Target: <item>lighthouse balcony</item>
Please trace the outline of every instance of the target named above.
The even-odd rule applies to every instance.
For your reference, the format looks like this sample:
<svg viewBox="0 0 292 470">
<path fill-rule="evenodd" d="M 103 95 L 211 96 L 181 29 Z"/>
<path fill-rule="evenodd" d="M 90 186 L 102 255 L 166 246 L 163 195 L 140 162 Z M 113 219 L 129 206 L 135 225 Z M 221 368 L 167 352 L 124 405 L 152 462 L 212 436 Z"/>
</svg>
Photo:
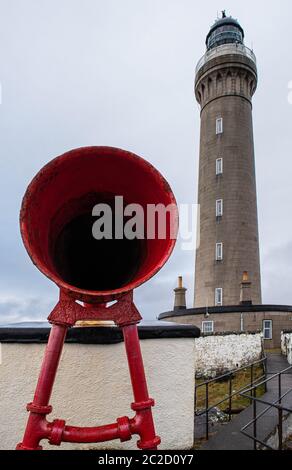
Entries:
<svg viewBox="0 0 292 470">
<path fill-rule="evenodd" d="M 252 60 L 256 65 L 256 57 L 253 51 L 247 47 L 243 44 L 237 43 L 227 43 L 229 44 L 224 44 L 206 51 L 206 52 L 201 58 L 198 63 L 196 67 L 196 73 L 210 60 L 216 57 L 232 54 L 236 54 L 243 55 Z"/>
</svg>

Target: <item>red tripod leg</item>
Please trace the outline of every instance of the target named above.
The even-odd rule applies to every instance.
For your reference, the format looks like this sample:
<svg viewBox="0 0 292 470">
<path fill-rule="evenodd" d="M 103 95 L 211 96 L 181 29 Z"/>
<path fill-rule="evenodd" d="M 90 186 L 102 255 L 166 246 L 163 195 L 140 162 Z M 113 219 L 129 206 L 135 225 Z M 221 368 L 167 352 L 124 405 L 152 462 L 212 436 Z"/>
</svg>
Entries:
<svg viewBox="0 0 292 470">
<path fill-rule="evenodd" d="M 49 404 L 51 394 L 62 350 L 68 327 L 59 325 L 53 325 L 50 334 L 43 361 L 34 396 L 33 402 L 27 405 L 27 409 L 30 413 L 27 424 L 22 443 L 18 444 L 17 449 L 22 450 L 38 450 L 42 448 L 39 445 L 40 440 L 48 436 L 49 431 L 47 427 L 46 415 L 52 411 L 52 408 Z"/>
<path fill-rule="evenodd" d="M 136 433 L 140 435 L 140 439 L 137 443 L 138 448 L 156 450 L 158 445 L 160 444 L 160 438 L 155 434 L 155 430 L 151 408 L 154 404 L 154 400 L 149 397 L 146 380 L 143 362 L 138 335 L 137 325 L 130 325 L 122 327 L 128 362 L 134 397 L 134 402 L 131 406 L 136 413 L 132 429 L 133 433 Z"/>
</svg>

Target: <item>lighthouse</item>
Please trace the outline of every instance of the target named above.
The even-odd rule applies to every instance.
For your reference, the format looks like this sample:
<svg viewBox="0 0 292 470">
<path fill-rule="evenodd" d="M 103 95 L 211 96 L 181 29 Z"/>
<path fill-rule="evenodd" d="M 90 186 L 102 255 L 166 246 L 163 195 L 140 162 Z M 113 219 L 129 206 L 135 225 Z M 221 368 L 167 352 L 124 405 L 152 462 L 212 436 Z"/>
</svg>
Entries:
<svg viewBox="0 0 292 470">
<path fill-rule="evenodd" d="M 196 251 L 194 307 L 238 305 L 240 301 L 240 292 L 243 274 L 248 273 L 250 285 L 250 302 L 261 305 L 261 288 L 255 166 L 252 114 L 252 99 L 257 86 L 257 73 L 256 58 L 252 50 L 244 45 L 244 32 L 238 21 L 222 12 L 222 18 L 216 20 L 208 33 L 206 40 L 206 52 L 197 64 L 195 79 L 195 95 L 200 107 L 201 119 L 198 193 L 200 243 Z"/>
<path fill-rule="evenodd" d="M 198 195 L 199 210 L 198 227 L 199 234 L 196 251 L 195 286 L 194 306 L 188 309 L 186 299 L 186 290 L 180 276 L 178 286 L 174 289 L 175 299 L 173 309 L 159 314 L 159 319 L 177 323 L 192 324 L 200 328 L 203 334 L 221 334 L 263 331 L 264 347 L 270 349 L 281 347 L 282 331 L 291 329 L 291 305 L 262 304 L 261 288 L 257 204 L 252 113 L 252 100 L 258 82 L 256 59 L 254 52 L 245 46 L 243 29 L 237 20 L 222 13 L 222 17 L 217 19 L 207 34 L 205 55 L 199 60 L 196 68 L 195 83 L 195 95 L 200 107 L 201 116 Z"/>
</svg>

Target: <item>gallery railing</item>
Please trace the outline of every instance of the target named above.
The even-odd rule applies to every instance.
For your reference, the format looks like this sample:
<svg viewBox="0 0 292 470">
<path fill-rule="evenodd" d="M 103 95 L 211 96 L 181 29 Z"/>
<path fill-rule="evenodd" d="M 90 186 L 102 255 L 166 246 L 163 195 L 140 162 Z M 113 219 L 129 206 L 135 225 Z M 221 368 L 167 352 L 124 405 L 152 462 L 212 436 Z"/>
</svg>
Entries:
<svg viewBox="0 0 292 470">
<path fill-rule="evenodd" d="M 230 54 L 240 54 L 245 56 L 252 60 L 256 64 L 256 57 L 253 51 L 244 45 L 242 44 L 236 43 L 234 44 L 227 44 L 221 45 L 208 51 L 202 56 L 197 64 L 195 72 L 197 73 L 200 68 L 207 62 L 213 58 L 223 55 Z"/>
</svg>

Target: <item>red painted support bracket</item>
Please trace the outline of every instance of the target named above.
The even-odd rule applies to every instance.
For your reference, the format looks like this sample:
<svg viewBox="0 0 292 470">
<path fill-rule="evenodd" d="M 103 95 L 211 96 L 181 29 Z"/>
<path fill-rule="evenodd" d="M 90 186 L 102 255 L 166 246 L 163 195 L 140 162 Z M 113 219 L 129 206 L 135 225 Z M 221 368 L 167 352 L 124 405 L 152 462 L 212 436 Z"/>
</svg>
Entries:
<svg viewBox="0 0 292 470">
<path fill-rule="evenodd" d="M 30 413 L 23 440 L 17 447 L 18 450 L 41 450 L 42 448 L 39 444 L 42 439 L 47 439 L 51 445 L 59 446 L 62 442 L 95 443 L 118 439 L 122 442 L 132 439 L 132 435 L 137 434 L 140 438 L 137 444 L 138 448 L 155 450 L 160 443 L 160 438 L 156 436 L 151 408 L 154 404 L 154 400 L 149 398 L 137 328 L 137 323 L 141 319 L 140 315 L 133 302 L 132 293 L 126 295 L 110 307 L 102 306 L 89 306 L 83 307 L 65 294 L 61 293 L 60 300 L 49 317 L 49 321 L 53 324 L 42 365 L 33 401 L 27 405 L 27 409 Z M 63 419 L 56 419 L 51 423 L 46 420 L 46 415 L 53 411 L 49 402 L 68 327 L 72 326 L 77 320 L 99 319 L 114 320 L 117 325 L 122 327 L 133 391 L 134 401 L 130 406 L 137 414 L 131 419 L 124 417 L 118 418 L 116 423 L 97 427 L 81 427 L 67 426 Z"/>
<path fill-rule="evenodd" d="M 132 291 L 124 295 L 120 298 L 112 305 L 108 307 L 104 304 L 88 304 L 84 307 L 78 303 L 61 289 L 59 301 L 49 316 L 48 319 L 50 323 L 62 325 L 70 327 L 74 325 L 77 321 L 84 320 L 112 320 L 119 326 L 138 323 L 142 319 L 133 301 L 133 293 Z"/>
</svg>

